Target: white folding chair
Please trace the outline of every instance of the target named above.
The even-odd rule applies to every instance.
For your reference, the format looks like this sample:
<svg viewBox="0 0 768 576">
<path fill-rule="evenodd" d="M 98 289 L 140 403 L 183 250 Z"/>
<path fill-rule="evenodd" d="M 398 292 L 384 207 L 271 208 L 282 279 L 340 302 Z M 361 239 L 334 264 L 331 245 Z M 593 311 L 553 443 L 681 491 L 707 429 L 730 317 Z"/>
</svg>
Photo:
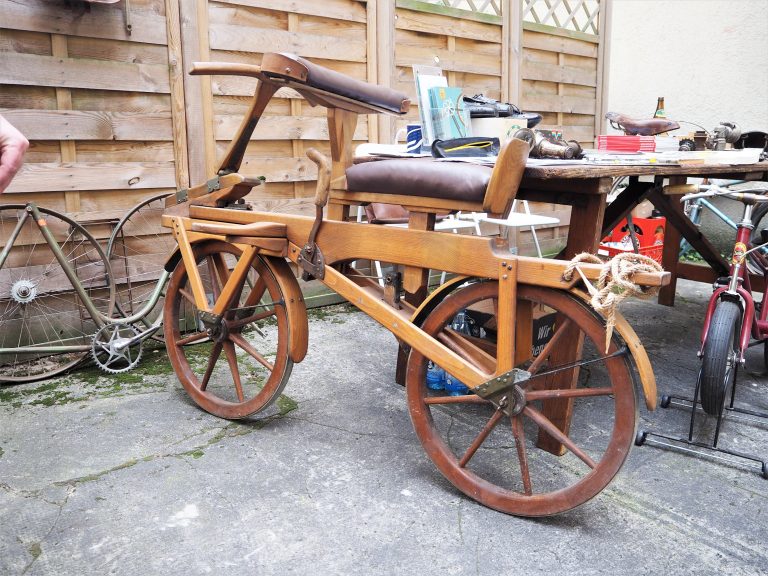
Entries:
<svg viewBox="0 0 768 576">
<path fill-rule="evenodd" d="M 527 200 L 520 200 L 519 203 L 523 208 L 523 212 L 516 212 L 518 200 L 514 200 L 508 216 L 502 219 L 489 217 L 486 213 L 472 213 L 462 217 L 472 219 L 478 226 L 478 231 L 480 222 L 486 222 L 500 226 L 503 238 L 508 238 L 509 228 L 529 227 L 531 231 L 538 257 L 542 257 L 541 249 L 535 229 L 536 226 L 551 225 L 559 224 L 559 219 L 554 217 L 540 215 L 531 213 Z"/>
</svg>

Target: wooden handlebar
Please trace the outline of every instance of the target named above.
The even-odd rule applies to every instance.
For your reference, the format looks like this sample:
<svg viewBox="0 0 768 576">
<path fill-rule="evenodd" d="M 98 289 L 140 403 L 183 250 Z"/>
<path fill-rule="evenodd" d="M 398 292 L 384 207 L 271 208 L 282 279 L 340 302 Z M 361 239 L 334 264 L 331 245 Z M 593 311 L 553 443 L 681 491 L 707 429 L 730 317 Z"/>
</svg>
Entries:
<svg viewBox="0 0 768 576">
<path fill-rule="evenodd" d="M 192 75 L 233 75 L 253 77 L 261 79 L 263 78 L 261 66 L 239 63 L 215 62 L 194 62 L 189 73 Z"/>
<path fill-rule="evenodd" d="M 314 204 L 318 207 L 324 207 L 327 203 L 330 191 L 331 169 L 331 162 L 326 156 L 314 148 L 310 148 L 306 152 L 307 157 L 317 165 L 318 169 L 318 175 L 316 192 L 314 200 Z"/>
</svg>

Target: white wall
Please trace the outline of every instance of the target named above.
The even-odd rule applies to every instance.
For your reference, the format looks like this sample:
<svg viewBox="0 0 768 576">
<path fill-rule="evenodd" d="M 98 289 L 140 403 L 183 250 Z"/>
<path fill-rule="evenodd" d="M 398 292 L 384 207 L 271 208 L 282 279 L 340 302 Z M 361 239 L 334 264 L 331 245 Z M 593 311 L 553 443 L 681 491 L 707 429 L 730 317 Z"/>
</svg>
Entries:
<svg viewBox="0 0 768 576">
<path fill-rule="evenodd" d="M 710 130 L 722 121 L 736 122 L 743 130 L 768 130 L 768 0 L 612 0 L 607 111 L 620 112 L 639 119 L 653 116 L 658 96 L 664 96 L 667 118 L 695 122 Z M 696 128 L 681 123 L 681 130 L 672 134 L 687 133 Z M 617 133 L 607 126 L 606 133 Z"/>
</svg>

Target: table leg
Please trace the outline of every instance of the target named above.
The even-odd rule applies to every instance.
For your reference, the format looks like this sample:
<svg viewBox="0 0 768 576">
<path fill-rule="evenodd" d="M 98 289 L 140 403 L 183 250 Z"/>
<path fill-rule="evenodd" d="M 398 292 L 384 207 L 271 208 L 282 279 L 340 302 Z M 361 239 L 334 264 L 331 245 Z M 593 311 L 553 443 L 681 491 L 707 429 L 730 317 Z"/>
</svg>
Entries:
<svg viewBox="0 0 768 576">
<path fill-rule="evenodd" d="M 605 211 L 605 194 L 582 195 L 578 202 L 573 203 L 567 244 L 564 257 L 570 258 L 582 252 L 595 252 L 600 242 L 602 224 Z M 568 435 L 573 409 L 573 400 L 546 400 L 542 405 L 542 412 L 559 430 Z M 575 337 L 563 339 L 569 344 L 559 347 L 549 360 L 553 366 L 566 364 L 578 358 L 581 351 L 583 342 L 582 338 Z M 549 377 L 543 387 L 563 389 L 575 387 L 578 380 L 578 370 L 573 370 Z M 556 455 L 562 455 L 565 451 L 564 446 L 541 429 L 538 434 L 537 447 Z"/>
<path fill-rule="evenodd" d="M 664 237 L 664 244 L 662 252 L 662 265 L 665 270 L 671 272 L 671 278 L 669 284 L 661 288 L 658 295 L 658 301 L 660 305 L 673 306 L 676 292 L 677 270 L 677 265 L 679 258 L 679 251 L 681 237 L 681 233 L 675 226 L 669 225 L 669 219 L 666 227 Z M 683 216 L 683 209 L 680 201 L 681 195 L 668 196 L 669 203 L 672 210 Z M 668 180 L 670 185 L 686 184 L 687 179 L 684 177 L 673 177 Z"/>
<path fill-rule="evenodd" d="M 428 292 L 429 269 L 424 269 L 405 266 L 403 273 L 403 285 L 405 292 L 404 298 L 406 302 L 417 307 L 425 300 Z M 435 214 L 416 212 L 410 212 L 408 229 L 433 230 L 435 223 Z M 400 345 L 398 349 L 395 379 L 398 384 L 405 385 L 405 378 L 408 356 Z"/>
</svg>

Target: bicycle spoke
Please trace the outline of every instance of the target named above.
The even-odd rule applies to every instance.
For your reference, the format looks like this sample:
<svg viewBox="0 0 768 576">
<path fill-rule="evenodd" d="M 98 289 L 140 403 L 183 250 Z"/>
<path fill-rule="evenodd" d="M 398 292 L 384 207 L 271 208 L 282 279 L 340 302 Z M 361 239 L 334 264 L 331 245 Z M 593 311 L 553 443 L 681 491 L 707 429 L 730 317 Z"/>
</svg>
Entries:
<svg viewBox="0 0 768 576">
<path fill-rule="evenodd" d="M 526 397 L 528 401 L 539 400 L 546 400 L 564 398 L 572 398 L 585 397 L 602 396 L 614 394 L 615 391 L 613 387 L 600 387 L 596 388 L 560 389 L 526 391 Z"/>
<path fill-rule="evenodd" d="M 229 337 L 232 342 L 236 344 L 266 368 L 271 371 L 274 370 L 274 366 L 269 362 L 244 338 L 240 334 L 230 333 Z"/>
<path fill-rule="evenodd" d="M 237 395 L 239 402 L 244 402 L 244 397 L 238 364 L 234 345 L 231 341 L 223 343 L 225 353 L 232 375 L 236 390 Z"/>
<path fill-rule="evenodd" d="M 436 405 L 443 404 L 487 404 L 490 402 L 474 394 L 466 394 L 468 395 L 456 396 L 442 396 L 426 397 L 424 400 L 425 404 L 432 404 Z"/>
<path fill-rule="evenodd" d="M 210 377 L 221 353 L 222 349 L 222 342 L 217 342 L 213 346 L 206 370 L 202 379 L 200 389 L 202 391 L 206 390 Z"/>
<path fill-rule="evenodd" d="M 176 342 L 177 345 L 182 346 L 190 344 L 200 340 L 207 339 L 208 335 L 206 331 L 199 331 L 178 340 Z"/>
<path fill-rule="evenodd" d="M 517 450 L 524 491 L 526 495 L 532 495 L 532 487 L 525 443 L 525 435 L 522 417 L 519 415 L 511 417 L 511 426 Z"/>
<path fill-rule="evenodd" d="M 249 324 L 266 319 L 270 317 L 276 316 L 275 308 L 271 308 L 263 312 L 239 319 L 230 321 L 228 323 L 228 327 L 232 330 L 236 329 Z"/>
<path fill-rule="evenodd" d="M 452 351 L 471 363 L 477 368 L 489 374 L 493 374 L 496 364 L 496 360 L 480 348 L 468 341 L 453 329 L 447 328 L 438 334 L 437 339 Z"/>
<path fill-rule="evenodd" d="M 247 297 L 243 305 L 243 307 L 253 306 L 259 303 L 264 295 L 267 287 L 265 281 L 263 277 L 259 276 Z"/>
<path fill-rule="evenodd" d="M 527 369 L 531 374 L 535 374 L 547 360 L 552 352 L 557 348 L 571 323 L 570 319 L 566 318 L 562 324 L 554 333 L 549 341 Z"/>
<path fill-rule="evenodd" d="M 596 465 L 594 461 L 582 450 L 565 434 L 560 430 L 547 418 L 540 412 L 529 405 L 524 408 L 523 413 L 534 421 L 537 425 L 560 443 L 567 447 L 572 453 L 580 459 L 588 466 L 594 469 Z"/>
<path fill-rule="evenodd" d="M 501 419 L 504 413 L 501 409 L 497 409 L 491 417 L 478 435 L 464 454 L 458 464 L 462 468 L 466 466 L 466 465 Z"/>
<path fill-rule="evenodd" d="M 179 288 L 179 292 L 188 302 L 194 306 L 196 306 L 196 303 L 193 295 L 188 289 L 184 288 Z"/>
<path fill-rule="evenodd" d="M 221 281 L 218 275 L 218 271 L 216 266 L 213 260 L 213 256 L 209 256 L 206 260 L 208 271 L 210 278 L 210 282 L 213 293 L 214 301 L 218 300 L 221 293 Z"/>
</svg>

